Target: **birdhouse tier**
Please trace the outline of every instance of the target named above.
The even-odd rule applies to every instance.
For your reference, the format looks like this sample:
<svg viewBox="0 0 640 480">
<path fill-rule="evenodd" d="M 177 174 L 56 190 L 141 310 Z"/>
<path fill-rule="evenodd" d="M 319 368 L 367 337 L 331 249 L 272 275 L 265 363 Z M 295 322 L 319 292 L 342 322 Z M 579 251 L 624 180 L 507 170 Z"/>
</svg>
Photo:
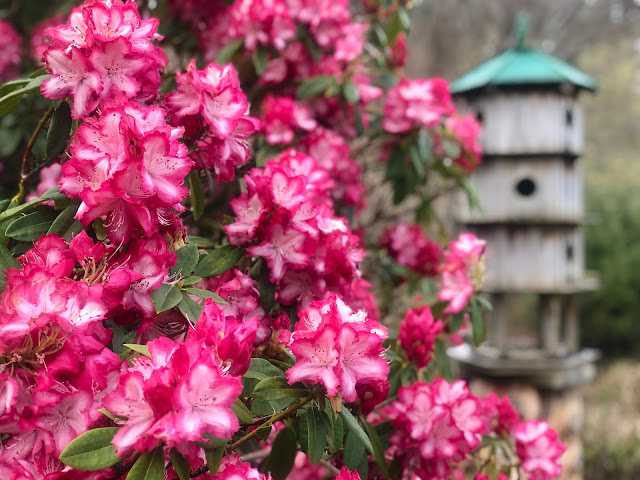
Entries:
<svg viewBox="0 0 640 480">
<path fill-rule="evenodd" d="M 479 169 L 472 175 L 471 180 L 476 189 L 482 211 L 470 208 L 467 201 L 460 201 L 459 221 L 466 224 L 480 223 L 545 224 L 579 224 L 583 218 L 583 206 L 582 175 L 580 163 L 572 156 L 543 156 L 524 159 L 516 157 L 487 157 Z"/>
<path fill-rule="evenodd" d="M 583 72 L 558 58 L 546 54 L 536 49 L 525 48 L 521 41 L 518 46 L 510 49 L 486 61 L 454 82 L 451 87 L 452 93 L 457 94 L 471 95 L 489 89 L 505 89 L 517 87 L 525 88 L 540 87 L 549 89 L 558 88 L 576 91 L 583 89 L 593 91 L 597 90 L 597 84 L 593 79 Z"/>
<path fill-rule="evenodd" d="M 576 96 L 563 94 L 558 91 L 536 90 L 511 90 L 489 92 L 481 96 L 466 97 L 458 102 L 461 110 L 475 115 L 482 125 L 482 139 L 484 156 L 500 155 L 563 154 L 580 155 L 583 150 L 583 113 Z"/>
<path fill-rule="evenodd" d="M 505 225 L 475 225 L 471 230 L 487 241 L 486 254 L 486 274 L 483 290 L 491 292 L 571 293 L 594 289 L 593 281 L 584 273 L 584 244 L 581 232 L 576 226 L 558 225 L 523 226 Z"/>
</svg>

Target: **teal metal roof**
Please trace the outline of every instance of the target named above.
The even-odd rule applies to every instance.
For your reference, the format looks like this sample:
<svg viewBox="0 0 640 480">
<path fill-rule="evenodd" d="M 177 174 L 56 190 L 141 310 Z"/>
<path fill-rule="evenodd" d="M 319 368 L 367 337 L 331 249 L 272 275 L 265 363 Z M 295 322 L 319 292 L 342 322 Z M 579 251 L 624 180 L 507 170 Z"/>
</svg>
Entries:
<svg viewBox="0 0 640 480">
<path fill-rule="evenodd" d="M 546 54 L 538 50 L 518 46 L 488 60 L 452 83 L 451 88 L 452 93 L 462 93 L 490 86 L 506 86 L 529 85 L 535 84 L 546 85 L 569 83 L 581 88 L 593 91 L 597 89 L 597 83 L 585 73 L 557 58 Z"/>
</svg>

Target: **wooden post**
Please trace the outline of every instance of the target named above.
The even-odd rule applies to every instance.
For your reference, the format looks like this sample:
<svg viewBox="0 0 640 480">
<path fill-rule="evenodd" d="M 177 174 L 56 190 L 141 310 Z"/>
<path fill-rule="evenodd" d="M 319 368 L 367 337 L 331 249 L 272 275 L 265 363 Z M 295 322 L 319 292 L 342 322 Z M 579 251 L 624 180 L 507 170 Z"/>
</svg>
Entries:
<svg viewBox="0 0 640 480">
<path fill-rule="evenodd" d="M 488 343 L 495 348 L 499 350 L 501 356 L 506 353 L 508 345 L 507 331 L 508 319 L 506 296 L 502 293 L 493 293 L 491 296 L 492 310 L 489 315 L 488 336 Z"/>
<path fill-rule="evenodd" d="M 579 350 L 580 334 L 579 318 L 578 317 L 577 295 L 573 294 L 567 296 L 565 306 L 565 337 L 569 354 L 570 353 L 574 353 Z"/>
<path fill-rule="evenodd" d="M 541 347 L 544 351 L 546 355 L 553 357 L 559 355 L 561 332 L 561 318 L 562 314 L 561 303 L 561 296 L 545 294 L 540 296 L 540 333 Z"/>
</svg>

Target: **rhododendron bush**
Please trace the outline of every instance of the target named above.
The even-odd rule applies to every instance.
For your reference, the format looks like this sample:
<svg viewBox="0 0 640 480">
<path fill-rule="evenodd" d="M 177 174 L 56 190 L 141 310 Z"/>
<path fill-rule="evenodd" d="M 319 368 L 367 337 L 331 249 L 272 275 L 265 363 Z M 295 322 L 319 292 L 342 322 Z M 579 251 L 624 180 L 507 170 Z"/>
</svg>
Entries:
<svg viewBox="0 0 640 480">
<path fill-rule="evenodd" d="M 467 176 L 480 163 L 479 126 L 474 118 L 458 115 L 445 80 L 403 78 L 409 15 L 403 3 L 367 1 L 350 11 L 348 1 L 269 0 L 144 2 L 92 0 L 28 26 L 16 22 L 32 51 L 21 61 L 18 33 L 9 21 L 0 20 L 0 35 L 7 50 L 0 61 L 0 121 L 7 143 L 0 146 L 7 199 L 0 204 L 0 478 L 12 480 L 113 479 L 397 479 L 503 478 L 519 470 L 528 479 L 554 478 L 561 473 L 560 457 L 565 447 L 545 422 L 522 421 L 506 398 L 474 396 L 463 381 L 449 379 L 445 347 L 467 335 L 477 344 L 485 337 L 482 311 L 491 306 L 477 294 L 482 284 L 484 241 L 467 232 L 444 242 L 443 231 L 433 238 L 434 198 L 444 190 L 467 186 Z M 372 215 L 365 175 L 372 172 L 387 186 L 389 202 L 404 206 L 403 221 L 380 223 L 380 211 Z M 399 312 L 393 299 L 401 291 L 412 298 L 412 307 Z"/>
</svg>

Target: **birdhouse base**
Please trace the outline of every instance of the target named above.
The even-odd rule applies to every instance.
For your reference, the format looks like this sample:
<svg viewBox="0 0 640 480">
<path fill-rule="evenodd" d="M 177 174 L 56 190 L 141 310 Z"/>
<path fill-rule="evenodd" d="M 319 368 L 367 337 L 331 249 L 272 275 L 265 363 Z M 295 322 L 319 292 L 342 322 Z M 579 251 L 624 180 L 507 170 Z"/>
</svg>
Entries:
<svg viewBox="0 0 640 480">
<path fill-rule="evenodd" d="M 521 349 L 501 352 L 497 349 L 486 346 L 481 346 L 477 349 L 468 344 L 464 344 L 459 346 L 450 348 L 447 352 L 449 356 L 457 365 L 460 370 L 461 376 L 468 378 L 479 376 L 494 378 L 513 379 L 520 379 L 540 388 L 552 390 L 563 390 L 575 387 L 593 380 L 596 374 L 596 362 L 600 356 L 599 352 L 594 349 L 585 349 L 560 357 L 547 357 L 542 349 L 535 348 Z"/>
</svg>

